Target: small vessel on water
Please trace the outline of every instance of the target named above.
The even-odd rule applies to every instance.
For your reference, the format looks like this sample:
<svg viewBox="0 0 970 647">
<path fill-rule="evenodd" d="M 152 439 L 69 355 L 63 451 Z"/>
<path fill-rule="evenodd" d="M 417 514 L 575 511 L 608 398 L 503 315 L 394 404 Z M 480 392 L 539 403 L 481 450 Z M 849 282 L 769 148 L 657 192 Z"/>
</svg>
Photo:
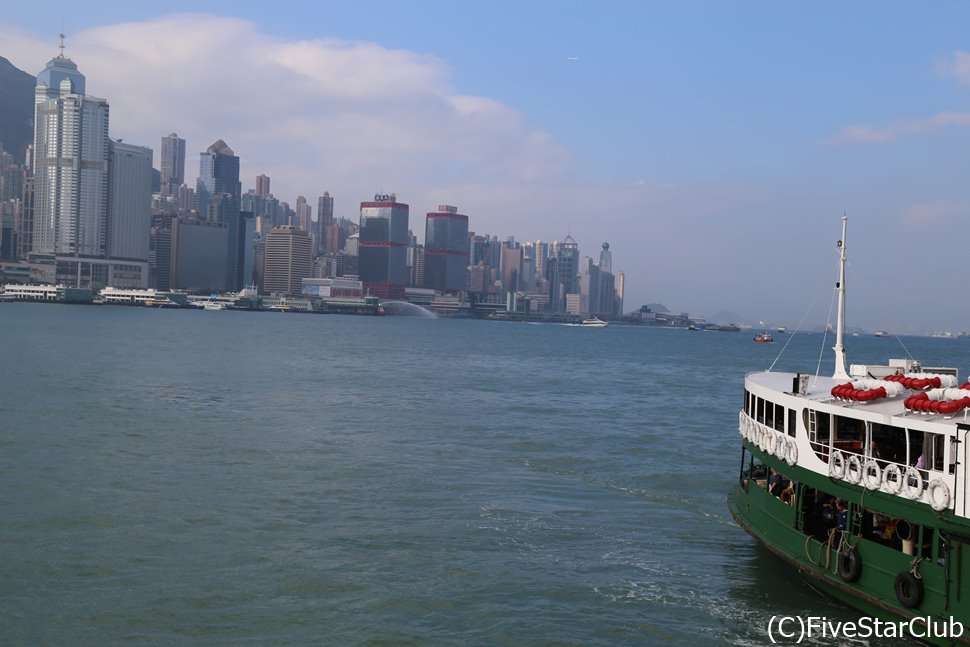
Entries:
<svg viewBox="0 0 970 647">
<path fill-rule="evenodd" d="M 723 325 L 719 325 L 708 329 L 721 332 L 736 332 L 740 331 L 740 327 L 733 323 Z"/>
<path fill-rule="evenodd" d="M 769 332 L 765 331 L 754 336 L 753 341 L 760 343 L 773 343 L 773 337 Z"/>
<path fill-rule="evenodd" d="M 745 376 L 743 405 L 738 415 L 742 443 L 737 483 L 727 499 L 734 520 L 764 546 L 790 564 L 816 588 L 882 622 L 908 623 L 915 636 L 943 646 L 970 640 L 933 630 L 951 621 L 970 624 L 970 499 L 970 382 L 960 384 L 957 369 L 924 367 L 915 359 L 889 360 L 888 365 L 847 365 L 843 343 L 845 299 L 845 239 L 847 218 L 843 216 L 838 292 L 839 301 L 833 377 L 821 377 L 798 373 L 755 372 Z"/>
<path fill-rule="evenodd" d="M 887 332 L 883 330 L 879 330 L 874 333 L 875 338 L 876 337 L 881 338 L 887 337 L 889 336 L 888 332 Z"/>
<path fill-rule="evenodd" d="M 603 321 L 596 317 L 585 319 L 581 322 L 580 327 L 595 327 L 600 328 L 608 326 L 608 322 Z"/>
<path fill-rule="evenodd" d="M 228 306 L 227 302 L 212 300 L 208 301 L 205 301 L 202 306 L 203 310 L 210 311 L 217 311 L 226 310 Z"/>
</svg>

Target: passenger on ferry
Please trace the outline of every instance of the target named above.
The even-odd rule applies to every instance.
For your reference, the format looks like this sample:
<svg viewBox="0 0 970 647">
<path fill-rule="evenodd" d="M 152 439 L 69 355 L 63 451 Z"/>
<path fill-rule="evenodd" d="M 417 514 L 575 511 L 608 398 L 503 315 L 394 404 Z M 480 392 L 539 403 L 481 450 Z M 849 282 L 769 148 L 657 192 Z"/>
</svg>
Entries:
<svg viewBox="0 0 970 647">
<path fill-rule="evenodd" d="M 794 507 L 795 501 L 793 486 L 791 481 L 789 481 L 786 487 L 781 493 L 779 497 L 782 502 Z"/>
<path fill-rule="evenodd" d="M 836 528 L 840 530 L 845 530 L 847 525 L 847 507 L 845 501 L 840 499 L 836 501 Z"/>
<path fill-rule="evenodd" d="M 778 498 L 783 490 L 782 475 L 773 468 L 771 470 L 771 475 L 769 479 L 769 488 L 768 486 L 769 493 Z"/>
</svg>

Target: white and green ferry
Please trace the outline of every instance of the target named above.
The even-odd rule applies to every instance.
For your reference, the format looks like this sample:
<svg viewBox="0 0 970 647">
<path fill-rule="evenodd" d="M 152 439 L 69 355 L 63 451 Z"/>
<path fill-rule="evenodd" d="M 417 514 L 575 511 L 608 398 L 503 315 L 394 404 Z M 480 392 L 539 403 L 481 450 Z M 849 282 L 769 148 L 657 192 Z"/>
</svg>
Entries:
<svg viewBox="0 0 970 647">
<path fill-rule="evenodd" d="M 887 621 L 944 624 L 955 620 L 970 628 L 970 382 L 961 384 L 957 369 L 921 366 L 917 360 L 892 360 L 886 365 L 850 365 L 847 370 L 843 343 L 845 299 L 845 248 L 846 220 L 843 216 L 838 294 L 839 302 L 833 377 L 786 373 L 760 372 L 747 375 L 739 422 L 742 445 L 738 484 L 729 496 L 729 507 L 736 522 L 769 550 L 791 564 L 818 589 L 872 617 Z M 930 642 L 945 644 L 970 642 L 969 630 L 961 638 L 931 637 Z"/>
</svg>

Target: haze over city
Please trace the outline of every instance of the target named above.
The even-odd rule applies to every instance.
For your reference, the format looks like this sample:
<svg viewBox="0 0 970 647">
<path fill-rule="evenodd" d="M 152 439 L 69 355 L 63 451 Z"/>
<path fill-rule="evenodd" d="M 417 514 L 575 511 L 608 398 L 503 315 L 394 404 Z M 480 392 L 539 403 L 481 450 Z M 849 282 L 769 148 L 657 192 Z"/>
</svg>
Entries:
<svg viewBox="0 0 970 647">
<path fill-rule="evenodd" d="M 173 3 L 161 14 L 156 6 L 105 2 L 78 12 L 76 4 L 39 2 L 8 7 L 0 21 L 0 55 L 35 75 L 56 53 L 62 16 L 67 54 L 86 74 L 89 94 L 110 100 L 112 137 L 157 149 L 160 137 L 174 131 L 187 140 L 188 176 L 196 177 L 196 155 L 221 138 L 240 156 L 243 191 L 262 173 L 272 177 L 274 194 L 290 202 L 328 192 L 335 198 L 335 215 L 356 219 L 359 203 L 378 191 L 393 192 L 419 214 L 441 204 L 458 204 L 478 233 L 551 241 L 571 234 L 588 254 L 610 241 L 616 268 L 627 275 L 626 309 L 655 301 L 697 315 L 729 309 L 752 319 L 786 325 L 823 323 L 829 314 L 841 213 L 849 214 L 850 325 L 904 332 L 967 329 L 967 307 L 951 294 L 962 294 L 970 235 L 967 131 L 970 126 L 970 43 L 964 34 L 970 11 L 967 4 L 831 3 L 787 7 L 770 3 L 665 5 L 641 3 L 584 4 L 496 3 L 471 7 L 433 1 L 416 6 L 371 2 L 306 6 L 258 3 Z"/>
</svg>

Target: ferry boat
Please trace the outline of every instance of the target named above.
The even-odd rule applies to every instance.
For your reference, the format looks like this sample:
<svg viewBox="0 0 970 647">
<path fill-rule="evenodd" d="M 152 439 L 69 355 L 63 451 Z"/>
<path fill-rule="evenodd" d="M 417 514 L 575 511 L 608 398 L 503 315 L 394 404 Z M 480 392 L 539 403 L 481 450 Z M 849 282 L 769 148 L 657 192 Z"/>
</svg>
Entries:
<svg viewBox="0 0 970 647">
<path fill-rule="evenodd" d="M 836 332 L 834 376 L 821 378 L 799 373 L 758 372 L 745 376 L 744 404 L 739 413 L 739 431 L 742 438 L 738 482 L 727 499 L 731 514 L 739 525 L 808 580 L 812 586 L 871 617 L 887 622 L 909 622 L 933 644 L 970 644 L 970 631 L 957 639 L 932 630 L 951 620 L 970 624 L 970 382 L 960 384 L 957 369 L 924 367 L 914 359 L 890 360 L 887 365 L 850 365 L 847 370 L 844 344 L 846 219 L 843 215 L 838 291 L 838 323 Z"/>
<path fill-rule="evenodd" d="M 754 341 L 760 343 L 773 343 L 773 338 L 771 334 L 766 331 L 758 334 L 753 338 Z"/>
<path fill-rule="evenodd" d="M 592 317 L 594 318 L 584 319 L 579 326 L 584 327 L 595 327 L 600 328 L 608 326 L 608 322 L 603 321 L 596 317 Z"/>
</svg>

